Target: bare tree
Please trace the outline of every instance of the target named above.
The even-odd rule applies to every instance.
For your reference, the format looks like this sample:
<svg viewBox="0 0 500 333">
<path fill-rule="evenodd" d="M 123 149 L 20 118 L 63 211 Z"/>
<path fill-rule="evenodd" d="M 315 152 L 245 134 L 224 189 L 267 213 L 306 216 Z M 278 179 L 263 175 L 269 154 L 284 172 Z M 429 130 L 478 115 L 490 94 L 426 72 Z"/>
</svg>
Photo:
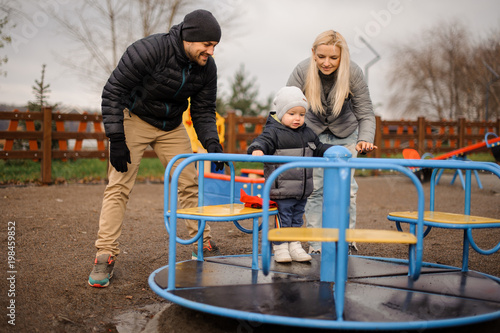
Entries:
<svg viewBox="0 0 500 333">
<path fill-rule="evenodd" d="M 492 30 L 482 42 L 479 48 L 475 54 L 475 63 L 479 64 L 476 74 L 477 80 L 479 83 L 479 88 L 481 99 L 481 106 L 483 107 L 478 108 L 478 118 L 481 119 L 490 120 L 500 118 L 500 41 L 498 37 L 500 34 L 500 27 Z"/>
<path fill-rule="evenodd" d="M 206 8 L 212 11 L 223 27 L 231 24 L 237 16 L 236 13 L 238 8 L 227 1 L 213 2 L 209 0 L 196 1 L 191 0 L 82 0 L 69 11 L 67 7 L 63 13 L 48 12 L 43 7 L 39 7 L 58 22 L 61 28 L 60 32 L 72 41 L 76 48 L 58 54 L 58 58 L 61 63 L 72 70 L 84 80 L 96 84 L 96 88 L 101 88 L 103 84 L 117 64 L 126 47 L 136 40 L 154 33 L 167 32 L 173 24 L 181 21 L 183 16 L 196 6 Z M 227 4 L 221 7 L 221 2 Z"/>
<path fill-rule="evenodd" d="M 125 46 L 123 41 L 130 39 L 130 33 L 121 26 L 121 22 L 127 19 L 128 15 L 127 10 L 129 1 L 111 0 L 102 1 L 94 0 L 87 0 L 80 2 L 71 11 L 57 12 L 49 12 L 44 8 L 40 8 L 56 20 L 61 28 L 60 32 L 76 43 L 73 49 L 68 48 L 67 52 L 58 52 L 56 56 L 62 64 L 73 70 L 83 79 L 93 78 L 93 80 L 100 82 L 113 70 L 121 54 L 120 52 Z"/>
<path fill-rule="evenodd" d="M 0 24 L 0 48 L 2 48 L 7 44 L 11 42 L 11 38 L 9 34 L 4 32 L 4 28 L 8 23 L 9 21 L 8 12 L 2 8 L 0 8 L 1 9 Z M 6 76 L 6 71 L 2 70 L 1 65 L 7 63 L 9 57 L 5 56 L 1 58 L 0 59 L 0 75 L 2 75 Z"/>
<path fill-rule="evenodd" d="M 21 6 L 17 1 L 9 0 L 0 0 L 0 49 L 4 47 L 8 44 L 12 44 L 12 38 L 10 30 L 15 26 L 15 18 L 19 15 L 20 11 L 17 9 Z M 0 56 L 0 76 L 7 76 L 7 71 L 2 68 L 2 65 L 5 65 L 8 61 L 8 56 Z"/>
<path fill-rule="evenodd" d="M 143 37 L 147 36 L 155 32 L 162 31 L 168 31 L 173 24 L 175 16 L 191 3 L 191 1 L 183 0 L 171 0 L 167 1 L 161 0 L 138 0 L 137 4 L 139 8 L 139 12 L 142 25 Z"/>
<path fill-rule="evenodd" d="M 455 119 L 463 117 L 473 120 L 480 120 L 483 113 L 479 111 L 484 104 L 484 68 L 478 56 L 483 53 L 483 47 L 478 42 L 474 43 L 466 28 L 458 22 L 440 24 L 411 39 L 411 43 L 395 46 L 393 67 L 389 75 L 389 84 L 394 92 L 390 98 L 389 105 L 391 109 L 401 110 L 398 114 L 409 116 L 423 116 L 440 119 Z M 488 56 L 489 61 L 499 64 L 498 52 L 496 59 Z"/>
</svg>

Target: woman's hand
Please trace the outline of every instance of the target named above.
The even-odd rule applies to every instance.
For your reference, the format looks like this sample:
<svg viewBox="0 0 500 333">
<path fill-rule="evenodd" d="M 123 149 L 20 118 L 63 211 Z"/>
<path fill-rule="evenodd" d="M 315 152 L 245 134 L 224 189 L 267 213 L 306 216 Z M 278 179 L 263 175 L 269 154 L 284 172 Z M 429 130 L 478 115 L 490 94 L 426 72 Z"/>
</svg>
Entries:
<svg viewBox="0 0 500 333">
<path fill-rule="evenodd" d="M 255 150 L 252 152 L 252 156 L 264 156 L 264 154 L 262 150 Z"/>
<path fill-rule="evenodd" d="M 369 152 L 373 151 L 373 149 L 375 149 L 379 148 L 372 143 L 371 143 L 364 141 L 359 141 L 356 146 L 356 150 L 359 154 L 363 154 L 363 155 Z"/>
</svg>

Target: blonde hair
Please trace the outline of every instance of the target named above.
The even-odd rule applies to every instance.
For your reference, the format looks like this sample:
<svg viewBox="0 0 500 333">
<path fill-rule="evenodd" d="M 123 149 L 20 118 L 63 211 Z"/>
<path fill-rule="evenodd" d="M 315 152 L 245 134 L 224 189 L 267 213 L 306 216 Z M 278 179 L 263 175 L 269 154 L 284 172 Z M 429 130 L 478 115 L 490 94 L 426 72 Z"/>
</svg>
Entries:
<svg viewBox="0 0 500 333">
<path fill-rule="evenodd" d="M 341 34 L 332 30 L 328 30 L 318 35 L 313 44 L 312 50 L 313 54 L 311 58 L 305 84 L 305 95 L 310 105 L 312 111 L 316 114 L 325 114 L 321 100 L 321 83 L 317 65 L 313 58 L 319 45 L 327 45 L 338 46 L 340 50 L 340 63 L 337 69 L 337 78 L 333 89 L 334 93 L 331 98 L 332 112 L 335 117 L 341 112 L 343 104 L 350 92 L 350 57 L 347 42 Z"/>
</svg>

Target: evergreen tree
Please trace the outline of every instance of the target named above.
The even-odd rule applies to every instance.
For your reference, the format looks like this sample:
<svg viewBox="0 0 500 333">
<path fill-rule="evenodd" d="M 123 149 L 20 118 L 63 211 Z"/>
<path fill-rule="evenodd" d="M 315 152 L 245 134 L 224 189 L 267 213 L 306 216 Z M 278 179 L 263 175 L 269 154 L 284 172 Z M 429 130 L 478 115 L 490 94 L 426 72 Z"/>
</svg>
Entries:
<svg viewBox="0 0 500 333">
<path fill-rule="evenodd" d="M 35 101 L 29 101 L 27 107 L 29 111 L 34 112 L 42 112 L 44 107 L 50 107 L 54 110 L 57 106 L 57 103 L 52 105 L 48 104 L 48 95 L 51 91 L 50 88 L 50 84 L 45 83 L 45 74 L 46 64 L 42 64 L 41 79 L 39 80 L 35 80 L 35 85 L 32 86 L 32 90 L 35 97 Z M 41 121 L 35 121 L 35 130 L 38 131 L 41 129 L 42 125 Z M 58 148 L 58 142 L 53 140 L 52 147 L 56 149 Z M 56 130 L 55 123 L 52 123 L 52 130 L 55 131 Z M 22 126 L 27 126 L 23 122 Z M 41 143 L 39 140 L 39 147 Z"/>
<path fill-rule="evenodd" d="M 231 85 L 231 96 L 227 104 L 228 107 L 235 110 L 240 110 L 243 116 L 254 116 L 261 115 L 263 111 L 266 115 L 270 105 L 270 101 L 269 97 L 263 105 L 257 99 L 259 92 L 257 87 L 255 78 L 249 79 L 243 64 L 241 64 L 239 69 L 235 74 L 234 78 Z"/>
<path fill-rule="evenodd" d="M 35 101 L 31 102 L 28 102 L 28 107 L 27 105 L 29 111 L 41 112 L 44 107 L 50 107 L 54 108 L 57 107 L 57 104 L 52 105 L 48 105 L 48 95 L 51 91 L 50 88 L 50 84 L 45 84 L 45 72 L 46 66 L 44 63 L 42 66 L 41 77 L 40 81 L 35 79 L 35 85 L 32 86 L 33 93 L 35 96 Z"/>
</svg>

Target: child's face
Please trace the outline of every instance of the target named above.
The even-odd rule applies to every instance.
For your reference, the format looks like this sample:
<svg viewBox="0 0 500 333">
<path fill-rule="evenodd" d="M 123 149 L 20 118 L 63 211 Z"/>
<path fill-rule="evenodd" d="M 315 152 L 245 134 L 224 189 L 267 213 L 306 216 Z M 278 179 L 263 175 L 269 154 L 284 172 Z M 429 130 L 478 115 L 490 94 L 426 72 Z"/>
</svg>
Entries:
<svg viewBox="0 0 500 333">
<path fill-rule="evenodd" d="M 281 120 L 281 123 L 286 126 L 290 128 L 295 129 L 303 125 L 305 120 L 306 109 L 300 106 L 296 106 L 288 110 L 283 116 Z"/>
</svg>

